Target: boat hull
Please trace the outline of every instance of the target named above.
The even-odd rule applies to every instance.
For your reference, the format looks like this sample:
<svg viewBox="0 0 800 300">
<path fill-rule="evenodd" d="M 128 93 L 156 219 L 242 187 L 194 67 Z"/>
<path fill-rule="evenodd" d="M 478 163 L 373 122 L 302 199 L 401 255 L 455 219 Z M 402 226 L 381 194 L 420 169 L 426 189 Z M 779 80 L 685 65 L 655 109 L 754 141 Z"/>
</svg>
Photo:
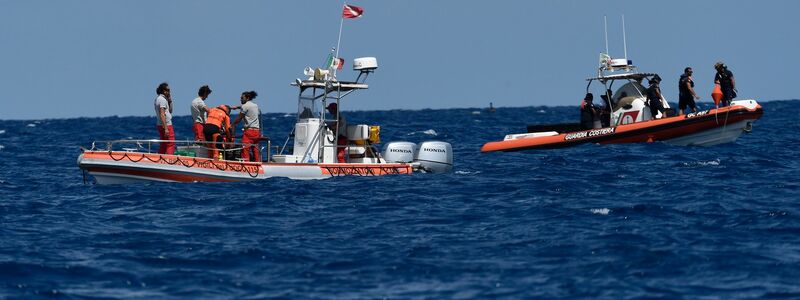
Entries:
<svg viewBox="0 0 800 300">
<path fill-rule="evenodd" d="M 172 182 L 231 182 L 261 180 L 273 177 L 284 177 L 294 179 L 322 179 L 340 176 L 376 176 L 400 174 L 411 174 L 413 169 L 411 164 L 397 163 L 365 164 L 340 163 L 328 164 L 266 163 L 216 160 L 184 156 L 122 151 L 92 151 L 86 150 L 78 157 L 78 164 L 81 169 L 92 175 L 98 184 L 122 184 L 149 181 Z"/>
<path fill-rule="evenodd" d="M 605 128 L 563 133 L 552 132 L 548 135 L 541 135 L 531 134 L 527 137 L 487 143 L 481 148 L 481 152 L 506 151 L 515 151 L 535 149 L 562 148 L 588 143 L 612 144 L 662 141 L 678 145 L 695 145 L 708 146 L 735 141 L 742 133 L 750 130 L 753 122 L 761 117 L 763 113 L 762 107 L 752 100 L 738 101 L 736 105 L 684 115 Z"/>
</svg>

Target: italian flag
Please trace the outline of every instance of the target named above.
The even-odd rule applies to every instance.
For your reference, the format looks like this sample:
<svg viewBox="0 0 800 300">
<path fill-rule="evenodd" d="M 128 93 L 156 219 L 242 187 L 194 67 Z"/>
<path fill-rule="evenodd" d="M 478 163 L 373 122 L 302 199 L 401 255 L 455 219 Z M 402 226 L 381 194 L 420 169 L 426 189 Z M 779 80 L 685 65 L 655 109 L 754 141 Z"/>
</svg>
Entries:
<svg viewBox="0 0 800 300">
<path fill-rule="evenodd" d="M 333 69 L 342 70 L 344 65 L 344 59 L 342 58 L 337 58 L 333 57 L 333 54 L 330 54 L 326 62 L 326 67 L 329 69 Z"/>
</svg>

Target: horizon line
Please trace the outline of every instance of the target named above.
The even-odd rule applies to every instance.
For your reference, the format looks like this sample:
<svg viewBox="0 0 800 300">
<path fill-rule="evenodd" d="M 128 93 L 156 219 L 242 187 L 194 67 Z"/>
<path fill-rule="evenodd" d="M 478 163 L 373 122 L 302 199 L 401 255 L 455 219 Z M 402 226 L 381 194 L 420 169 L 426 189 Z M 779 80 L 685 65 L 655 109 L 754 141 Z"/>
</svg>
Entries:
<svg viewBox="0 0 800 300">
<path fill-rule="evenodd" d="M 154 118 L 157 116 L 151 115 L 126 115 L 122 116 L 118 115 L 106 115 L 104 116 L 86 116 L 64 117 L 41 118 L 37 119 L 0 119 L 0 122 L 7 121 L 36 121 L 59 120 L 64 120 L 90 118 L 104 118 L 115 117 L 119 118 L 136 117 L 150 117 Z M 438 108 L 405 109 L 400 108 L 388 109 L 376 109 L 354 110 L 344 110 L 342 111 L 361 112 L 379 112 L 399 110 L 400 111 L 412 111 L 435 110 L 466 109 L 476 109 L 480 110 L 487 109 L 488 106 L 484 107 L 460 107 Z M 554 106 L 542 105 L 528 105 L 524 106 L 494 106 L 495 109 L 506 108 L 516 108 L 539 107 L 562 107 L 579 106 L 577 105 L 558 105 Z M 759 101 L 759 103 L 790 101 L 800 101 L 800 99 L 794 98 L 796 99 L 780 99 Z M 262 113 L 263 115 L 272 114 L 296 114 L 296 112 L 282 112 L 270 112 Z M 697 104 L 712 104 L 712 101 L 702 101 Z M 173 117 L 181 117 L 192 116 L 189 114 L 187 115 L 173 115 Z"/>
</svg>

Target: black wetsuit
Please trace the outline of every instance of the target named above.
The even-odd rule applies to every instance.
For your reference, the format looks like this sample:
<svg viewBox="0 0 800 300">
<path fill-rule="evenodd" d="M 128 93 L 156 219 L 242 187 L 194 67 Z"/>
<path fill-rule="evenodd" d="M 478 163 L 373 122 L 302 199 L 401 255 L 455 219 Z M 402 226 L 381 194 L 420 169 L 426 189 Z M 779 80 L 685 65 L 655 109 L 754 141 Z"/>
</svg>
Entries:
<svg viewBox="0 0 800 300">
<path fill-rule="evenodd" d="M 211 142 L 220 143 L 224 142 L 223 132 L 221 130 L 219 126 L 212 124 L 203 124 L 203 131 L 206 141 Z M 222 145 L 211 145 L 212 147 L 219 148 L 223 148 Z"/>
<path fill-rule="evenodd" d="M 719 82 L 723 95 L 723 99 L 719 102 L 721 107 L 729 105 L 731 100 L 737 96 L 734 90 L 733 83 L 733 75 L 731 71 L 725 69 L 721 72 L 717 72 L 715 76 L 715 82 Z"/>
<path fill-rule="evenodd" d="M 694 89 L 695 84 L 689 75 L 684 74 L 680 76 L 679 85 L 679 102 L 678 106 L 680 111 L 684 111 L 688 107 L 692 109 L 692 111 L 696 111 L 696 104 L 693 96 L 687 84 Z"/>
<path fill-rule="evenodd" d="M 594 127 L 594 110 L 595 108 L 592 102 L 584 100 L 581 106 L 581 127 L 584 129 L 590 129 Z"/>
<path fill-rule="evenodd" d="M 657 84 L 651 84 L 649 88 L 648 88 L 646 92 L 649 104 L 651 114 L 653 119 L 655 119 L 658 112 L 664 113 L 664 109 L 662 103 L 661 104 L 660 92 L 659 88 Z"/>
</svg>

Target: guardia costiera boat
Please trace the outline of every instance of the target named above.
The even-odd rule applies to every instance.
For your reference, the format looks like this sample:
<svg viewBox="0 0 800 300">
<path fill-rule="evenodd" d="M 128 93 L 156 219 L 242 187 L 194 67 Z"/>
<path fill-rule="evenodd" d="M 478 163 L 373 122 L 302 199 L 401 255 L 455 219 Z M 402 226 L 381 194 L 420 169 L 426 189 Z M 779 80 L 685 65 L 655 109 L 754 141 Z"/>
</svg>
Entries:
<svg viewBox="0 0 800 300">
<path fill-rule="evenodd" d="M 587 143 L 609 144 L 647 142 L 664 142 L 669 144 L 707 146 L 733 142 L 743 134 L 752 130 L 754 122 L 762 116 L 764 110 L 755 99 L 734 100 L 729 105 L 682 115 L 676 113 L 662 95 L 660 103 L 665 110 L 652 115 L 646 95 L 646 88 L 641 84 L 645 80 L 650 81 L 659 76 L 654 73 L 640 73 L 627 57 L 613 60 L 607 53 L 601 53 L 596 77 L 587 78 L 586 93 L 591 92 L 592 84 L 596 82 L 602 84 L 602 92 L 607 113 L 606 122 L 595 121 L 594 128 L 584 128 L 578 122 L 558 124 L 541 124 L 529 125 L 526 133 L 508 134 L 500 141 L 488 142 L 481 147 L 481 152 L 512 151 L 569 147 Z M 616 83 L 622 84 L 612 93 L 612 89 Z"/>
</svg>

